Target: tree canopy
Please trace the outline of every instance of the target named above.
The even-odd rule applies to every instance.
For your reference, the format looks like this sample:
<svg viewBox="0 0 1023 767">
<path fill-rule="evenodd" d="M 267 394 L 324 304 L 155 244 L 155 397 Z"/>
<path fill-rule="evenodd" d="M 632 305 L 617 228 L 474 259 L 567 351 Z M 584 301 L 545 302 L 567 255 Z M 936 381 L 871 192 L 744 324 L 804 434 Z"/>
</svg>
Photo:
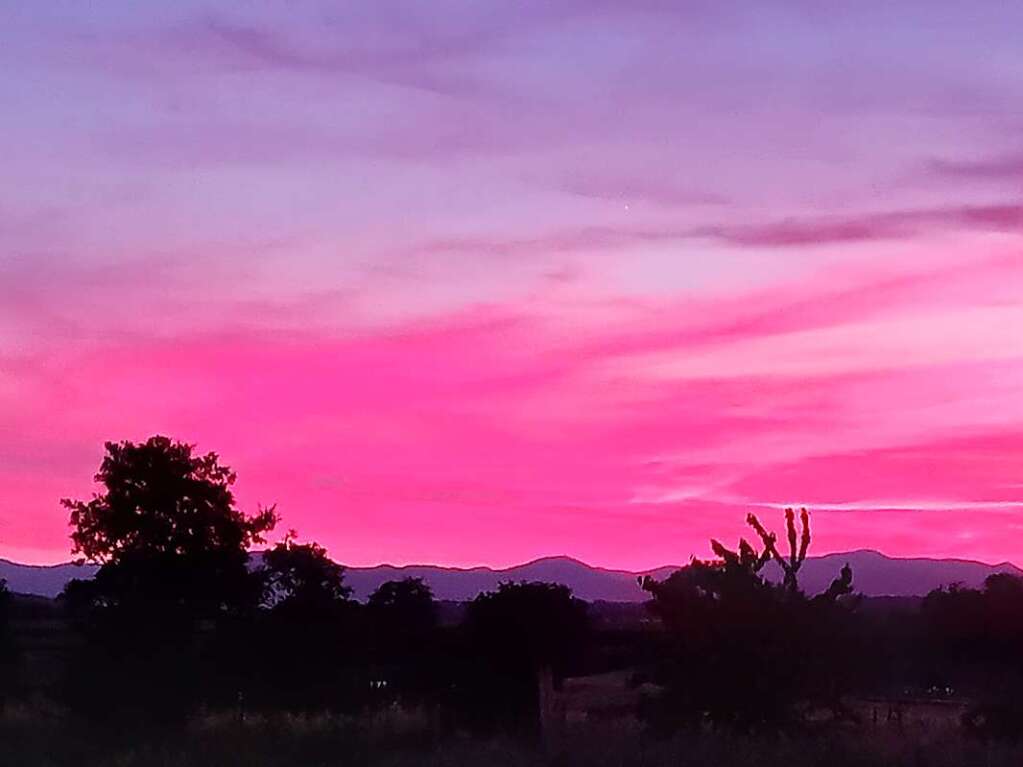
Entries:
<svg viewBox="0 0 1023 767">
<path fill-rule="evenodd" d="M 391 635 L 400 634 L 418 635 L 435 627 L 437 619 L 437 606 L 430 588 L 421 578 L 409 577 L 403 579 L 388 581 L 380 585 L 370 596 L 367 603 L 369 610 L 375 621 L 383 631 Z"/>
<path fill-rule="evenodd" d="M 585 602 L 574 597 L 570 588 L 561 584 L 538 582 L 503 582 L 496 591 L 480 593 L 469 605 L 467 619 L 471 631 L 483 647 L 491 648 L 509 660 L 514 659 L 531 667 L 551 666 L 558 667 L 563 665 L 579 645 L 587 626 L 587 607 Z"/>
<path fill-rule="evenodd" d="M 65 499 L 61 502 L 70 512 L 73 552 L 94 563 L 114 562 L 131 555 L 166 556 L 194 556 L 214 551 L 236 553 L 264 540 L 263 536 L 274 528 L 277 518 L 273 508 L 263 510 L 249 518 L 237 509 L 231 488 L 237 477 L 229 467 L 221 465 L 217 454 L 194 455 L 194 446 L 155 435 L 142 444 L 128 441 L 105 443 L 106 454 L 94 479 L 105 488 L 88 501 Z"/>
<path fill-rule="evenodd" d="M 264 604 L 278 610 L 301 611 L 307 612 L 329 610 L 350 598 L 352 590 L 344 584 L 344 567 L 332 561 L 323 547 L 314 542 L 300 544 L 295 542 L 295 533 L 291 530 L 283 541 L 264 553 L 262 574 L 264 579 Z"/>
<path fill-rule="evenodd" d="M 760 553 L 743 538 L 734 552 L 714 540 L 711 547 L 719 559 L 707 561 L 695 560 L 661 581 L 646 576 L 640 584 L 652 595 L 648 607 L 669 631 L 670 641 L 658 676 L 667 689 L 662 713 L 697 719 L 705 714 L 714 720 L 747 728 L 787 719 L 795 702 L 812 700 L 837 709 L 842 688 L 847 681 L 848 611 L 841 599 L 852 592 L 852 573 L 847 564 L 824 593 L 809 598 L 799 590 L 797 576 L 810 544 L 809 515 L 804 509 L 801 515 L 802 535 L 797 534 L 794 511 L 788 509 L 785 516 L 790 555 L 784 557 L 777 551 L 775 534 L 768 531 L 752 513 L 747 520 L 764 545 Z M 762 569 L 772 559 L 781 565 L 785 581 L 779 586 L 763 578 Z"/>
<path fill-rule="evenodd" d="M 235 472 L 220 463 L 217 453 L 195 454 L 193 446 L 156 435 L 143 443 L 110 442 L 95 479 L 104 489 L 87 501 L 65 499 L 61 502 L 69 510 L 73 551 L 85 560 L 102 565 L 92 585 L 70 590 L 77 598 L 104 605 L 174 603 L 181 607 L 215 611 L 256 603 L 259 592 L 247 570 L 248 546 L 262 542 L 278 521 L 273 506 L 248 517 L 237 508 L 232 490 Z"/>
</svg>

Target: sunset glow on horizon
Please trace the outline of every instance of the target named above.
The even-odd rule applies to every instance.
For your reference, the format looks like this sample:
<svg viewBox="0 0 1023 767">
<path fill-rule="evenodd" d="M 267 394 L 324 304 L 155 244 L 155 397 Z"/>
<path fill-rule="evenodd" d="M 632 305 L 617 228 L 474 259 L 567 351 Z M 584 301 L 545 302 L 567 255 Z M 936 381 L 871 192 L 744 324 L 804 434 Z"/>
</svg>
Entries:
<svg viewBox="0 0 1023 767">
<path fill-rule="evenodd" d="M 284 522 L 346 564 L 508 565 L 562 553 L 605 567 L 643 569 L 709 555 L 708 538 L 736 540 L 751 509 L 777 527 L 783 506 L 805 505 L 813 511 L 814 555 L 867 547 L 896 556 L 950 556 L 1023 565 L 1023 225 L 1023 6 L 980 9 L 969 2 L 858 3 L 846 8 L 705 3 L 520 2 L 497 5 L 441 0 L 429 3 L 263 4 L 226 9 L 203 3 L 10 4 L 0 10 L 4 164 L 0 216 L 0 557 L 38 563 L 66 561 L 70 551 L 64 497 L 87 498 L 106 442 L 164 434 L 216 453 L 238 473 L 238 503 L 246 512 L 275 502 Z"/>
</svg>

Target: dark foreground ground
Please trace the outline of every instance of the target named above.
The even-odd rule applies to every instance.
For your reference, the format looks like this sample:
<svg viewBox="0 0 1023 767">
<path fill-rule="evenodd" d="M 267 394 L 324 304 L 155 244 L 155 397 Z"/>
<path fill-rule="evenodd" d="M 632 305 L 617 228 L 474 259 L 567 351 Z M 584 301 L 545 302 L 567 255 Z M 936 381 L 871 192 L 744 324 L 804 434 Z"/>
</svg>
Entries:
<svg viewBox="0 0 1023 767">
<path fill-rule="evenodd" d="M 324 715 L 251 717 L 243 724 L 232 718 L 208 715 L 174 731 L 136 728 L 131 731 L 100 730 L 43 710 L 10 706 L 0 722 L 0 764 L 4 767 L 212 767 L 244 765 L 251 767 L 340 767 L 348 765 L 450 767 L 524 767 L 538 765 L 609 767 L 688 765 L 694 767 L 891 767 L 1008 767 L 1023 764 L 1023 745 L 976 741 L 951 728 L 936 728 L 897 733 L 875 730 L 803 732 L 768 736 L 741 736 L 718 733 L 684 734 L 661 740 L 633 730 L 620 731 L 611 725 L 584 725 L 554 745 L 506 738 L 433 738 L 412 719 L 397 717 L 389 721 L 359 722 Z"/>
</svg>

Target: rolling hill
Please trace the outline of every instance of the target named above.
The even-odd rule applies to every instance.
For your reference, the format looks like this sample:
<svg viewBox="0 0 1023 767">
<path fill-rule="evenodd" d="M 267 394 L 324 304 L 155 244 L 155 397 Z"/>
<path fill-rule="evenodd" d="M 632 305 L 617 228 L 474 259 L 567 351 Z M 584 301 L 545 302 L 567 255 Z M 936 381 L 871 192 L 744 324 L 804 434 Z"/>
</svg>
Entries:
<svg viewBox="0 0 1023 767">
<path fill-rule="evenodd" d="M 346 579 L 358 599 L 364 599 L 385 581 L 407 577 L 421 577 L 430 585 L 439 600 L 465 601 L 508 580 L 535 580 L 565 583 L 580 597 L 589 601 L 636 602 L 645 600 L 645 594 L 637 585 L 637 577 L 648 573 L 661 579 L 674 570 L 674 565 L 650 571 L 636 572 L 598 568 L 568 557 L 548 557 L 505 569 L 482 567 L 463 569 L 429 565 L 354 567 L 347 569 Z M 855 589 L 868 596 L 921 596 L 942 585 L 958 582 L 970 587 L 980 586 L 991 573 L 1009 573 L 1023 576 L 1023 570 L 1007 562 L 994 565 L 959 559 L 892 558 L 870 549 L 808 558 L 800 574 L 801 585 L 810 594 L 824 590 L 846 561 L 853 568 Z M 89 578 L 96 571 L 94 566 L 67 563 L 48 566 L 26 565 L 0 559 L 0 574 L 13 592 L 50 597 L 56 596 L 71 578 Z M 769 578 L 779 580 L 779 569 L 771 563 L 766 571 Z"/>
</svg>

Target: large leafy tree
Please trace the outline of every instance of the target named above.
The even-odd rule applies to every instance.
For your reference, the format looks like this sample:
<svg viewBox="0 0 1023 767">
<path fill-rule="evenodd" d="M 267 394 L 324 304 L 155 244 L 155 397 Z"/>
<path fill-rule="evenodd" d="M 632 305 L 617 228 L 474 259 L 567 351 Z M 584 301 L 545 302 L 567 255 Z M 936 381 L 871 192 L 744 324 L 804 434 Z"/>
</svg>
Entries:
<svg viewBox="0 0 1023 767">
<path fill-rule="evenodd" d="M 237 509 L 231 488 L 236 480 L 235 472 L 221 464 L 216 453 L 194 454 L 194 446 L 162 436 L 155 436 L 140 444 L 128 441 L 105 443 L 106 453 L 94 481 L 104 486 L 104 492 L 95 494 L 90 501 L 63 500 L 62 504 L 69 510 L 74 552 L 89 561 L 101 563 L 116 562 L 131 555 L 190 556 L 213 551 L 237 553 L 263 540 L 262 536 L 274 527 L 276 519 L 273 509 L 264 510 L 250 518 Z"/>
<path fill-rule="evenodd" d="M 210 691 L 204 660 L 206 642 L 229 615 L 241 616 L 257 608 L 261 581 L 250 572 L 248 547 L 261 541 L 277 522 L 273 507 L 248 517 L 237 508 L 232 489 L 236 476 L 214 453 L 198 454 L 191 445 L 156 435 L 143 443 L 109 442 L 95 480 L 102 487 L 89 501 L 65 499 L 62 504 L 69 510 L 74 552 L 83 560 L 101 565 L 92 581 L 74 581 L 65 589 L 64 600 L 83 624 L 85 640 L 75 661 L 69 664 L 67 680 L 70 701 L 92 715 L 180 717 Z"/>
<path fill-rule="evenodd" d="M 65 499 L 61 502 L 69 510 L 73 551 L 84 560 L 102 565 L 91 588 L 77 590 L 84 598 L 105 606 L 147 602 L 205 611 L 219 611 L 254 603 L 259 593 L 247 570 L 248 547 L 261 542 L 278 520 L 272 506 L 248 517 L 237 508 L 232 490 L 237 475 L 221 463 L 217 453 L 196 454 L 192 445 L 156 435 L 141 444 L 128 441 L 105 443 L 106 453 L 94 480 L 104 488 L 88 501 Z"/>
</svg>

